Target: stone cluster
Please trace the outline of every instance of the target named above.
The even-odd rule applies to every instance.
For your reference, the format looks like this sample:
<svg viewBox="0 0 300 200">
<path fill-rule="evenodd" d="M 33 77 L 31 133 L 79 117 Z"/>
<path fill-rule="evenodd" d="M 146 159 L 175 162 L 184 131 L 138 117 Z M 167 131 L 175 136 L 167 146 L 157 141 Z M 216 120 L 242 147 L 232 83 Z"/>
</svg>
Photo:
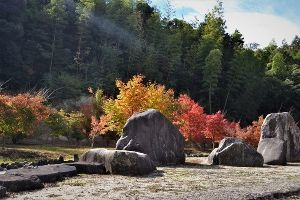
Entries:
<svg viewBox="0 0 300 200">
<path fill-rule="evenodd" d="M 42 160 L 35 162 L 17 162 L 10 164 L 1 164 L 1 168 L 4 173 L 0 173 L 0 197 L 4 196 L 6 191 L 13 192 L 28 190 L 38 189 L 43 187 L 43 183 L 50 182 L 59 181 L 68 176 L 73 176 L 78 173 L 97 174 L 116 174 L 134 176 L 140 176 L 148 174 L 154 171 L 158 165 L 168 165 L 181 164 L 185 162 L 184 145 L 184 139 L 179 131 L 169 120 L 156 110 L 151 109 L 144 112 L 138 113 L 129 118 L 124 128 L 124 132 L 117 144 L 117 150 L 97 149 L 93 149 L 85 153 L 80 157 L 74 155 L 74 161 L 70 162 L 65 161 L 62 157 L 56 160 Z"/>
</svg>

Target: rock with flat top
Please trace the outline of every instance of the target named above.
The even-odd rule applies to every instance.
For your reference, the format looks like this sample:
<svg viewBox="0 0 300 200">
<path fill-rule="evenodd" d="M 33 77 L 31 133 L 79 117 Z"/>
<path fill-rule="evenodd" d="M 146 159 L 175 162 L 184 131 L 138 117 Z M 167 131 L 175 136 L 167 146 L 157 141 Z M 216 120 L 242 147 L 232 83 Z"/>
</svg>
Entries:
<svg viewBox="0 0 300 200">
<path fill-rule="evenodd" d="M 62 180 L 65 176 L 73 176 L 77 174 L 76 167 L 63 164 L 57 164 L 55 165 L 49 165 L 39 166 L 35 168 L 22 168 L 10 170 L 8 170 L 6 174 L 11 175 L 35 176 L 37 177 L 43 182 L 53 182 Z"/>
<path fill-rule="evenodd" d="M 0 175 L 0 185 L 6 188 L 7 191 L 12 192 L 16 192 L 28 190 L 32 190 L 39 189 L 43 188 L 43 185 L 41 181 L 37 176 L 23 175 L 22 174 L 18 175 L 14 175 L 4 174 L 5 175 Z"/>
<path fill-rule="evenodd" d="M 106 171 L 112 174 L 131 175 L 144 175 L 153 172 L 156 168 L 154 164 L 148 155 L 142 153 L 130 151 L 120 150 L 95 149 L 91 149 L 91 150 L 87 152 L 82 155 L 79 161 L 82 162 L 97 163 L 104 164 Z"/>
</svg>

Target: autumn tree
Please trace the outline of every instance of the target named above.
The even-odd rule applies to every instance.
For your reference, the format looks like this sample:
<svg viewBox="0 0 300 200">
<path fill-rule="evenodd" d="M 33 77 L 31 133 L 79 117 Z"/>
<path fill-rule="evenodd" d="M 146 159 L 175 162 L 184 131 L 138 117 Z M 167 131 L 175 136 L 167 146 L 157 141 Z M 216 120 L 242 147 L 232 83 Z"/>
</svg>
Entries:
<svg viewBox="0 0 300 200">
<path fill-rule="evenodd" d="M 181 95 L 178 99 L 178 109 L 174 113 L 174 118 L 173 123 L 178 126 L 180 131 L 183 135 L 186 141 L 194 143 L 204 142 L 210 141 L 213 145 L 221 140 L 225 137 L 235 137 L 238 130 L 241 130 L 239 123 L 229 121 L 225 117 L 220 111 L 214 114 L 209 115 L 204 113 L 203 107 L 198 104 L 187 95 Z"/>
<path fill-rule="evenodd" d="M 204 133 L 205 137 L 211 141 L 213 145 L 213 149 L 214 148 L 214 144 L 218 142 L 224 138 L 225 136 L 230 137 L 235 135 L 235 130 L 238 125 L 239 128 L 239 123 L 233 122 L 228 121 L 220 111 L 217 112 L 217 113 L 209 115 L 206 116 L 206 127 L 204 131 Z"/>
<path fill-rule="evenodd" d="M 7 95 L 0 95 L 0 134 L 3 138 L 3 149 L 5 144 L 5 137 L 12 136 L 16 134 L 30 134 L 36 125 L 48 117 L 50 113 L 50 109 L 44 105 L 45 99 L 43 96 L 35 95 L 31 95 L 27 93 L 25 94 L 19 94 L 15 96 Z"/>
<path fill-rule="evenodd" d="M 243 129 L 240 129 L 236 134 L 237 137 L 254 146 L 255 147 L 257 147 L 260 139 L 261 133 L 261 127 L 264 121 L 264 120 L 263 116 L 260 116 L 257 121 L 253 121 L 252 124 Z"/>
<path fill-rule="evenodd" d="M 179 106 L 178 110 L 174 113 L 174 118 L 173 123 L 177 126 L 178 126 L 180 131 L 184 137 L 186 141 L 194 143 L 197 143 L 204 140 L 205 136 L 204 137 L 204 132 L 206 125 L 206 116 L 204 112 L 204 109 L 200 106 L 186 94 L 182 95 L 180 95 L 177 101 L 178 101 Z"/>
<path fill-rule="evenodd" d="M 125 83 L 120 80 L 116 80 L 116 85 L 119 90 L 119 94 L 118 94 L 116 99 L 108 99 L 104 104 L 104 108 L 105 114 L 112 116 L 110 120 L 114 125 L 113 130 L 119 133 L 121 133 L 127 119 L 135 113 L 144 111 L 151 108 L 159 110 L 163 114 L 170 119 L 172 118 L 172 113 L 176 107 L 176 103 L 174 97 L 174 93 L 172 90 L 168 89 L 161 85 L 154 83 L 148 82 L 147 84 L 143 84 L 144 76 L 140 75 L 135 75 L 132 79 Z"/>
<path fill-rule="evenodd" d="M 110 119 L 111 121 L 111 116 L 109 115 L 103 115 L 99 118 L 101 119 L 97 119 L 96 117 L 92 116 L 91 121 L 91 123 L 92 129 L 89 135 L 89 137 L 91 140 L 91 147 L 92 149 L 94 145 L 94 141 L 96 136 L 105 134 L 109 131 L 113 130 L 113 124 L 109 124 Z"/>
</svg>

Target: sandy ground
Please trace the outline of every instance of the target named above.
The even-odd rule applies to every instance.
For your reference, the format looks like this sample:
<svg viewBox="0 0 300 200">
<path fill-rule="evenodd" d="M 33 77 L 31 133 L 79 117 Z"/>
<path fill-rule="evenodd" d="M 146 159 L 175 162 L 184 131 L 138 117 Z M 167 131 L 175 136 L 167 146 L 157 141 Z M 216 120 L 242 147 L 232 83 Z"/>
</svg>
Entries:
<svg viewBox="0 0 300 200">
<path fill-rule="evenodd" d="M 12 194 L 6 199 L 55 199 L 59 200 L 66 199 L 128 199 L 221 199 L 256 199 L 262 197 L 282 197 L 281 194 L 285 194 L 284 198 L 295 199 L 300 199 L 300 193 L 293 195 L 289 194 L 287 198 L 285 193 L 300 191 L 300 163 L 293 163 L 286 166 L 266 166 L 262 168 L 233 167 L 223 166 L 210 166 L 206 164 L 206 158 L 188 158 L 186 164 L 174 167 L 159 167 L 157 171 L 147 176 L 139 177 L 133 177 L 114 175 L 80 175 L 71 178 L 67 178 L 65 181 L 53 184 L 47 184 L 44 189 L 35 191 Z"/>
</svg>

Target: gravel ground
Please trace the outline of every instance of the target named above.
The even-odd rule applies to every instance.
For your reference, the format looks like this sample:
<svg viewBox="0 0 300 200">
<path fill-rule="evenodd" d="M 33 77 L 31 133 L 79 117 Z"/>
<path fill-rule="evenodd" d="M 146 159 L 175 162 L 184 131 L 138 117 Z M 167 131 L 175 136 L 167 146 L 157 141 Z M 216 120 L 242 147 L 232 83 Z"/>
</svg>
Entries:
<svg viewBox="0 0 300 200">
<path fill-rule="evenodd" d="M 80 175 L 55 184 L 48 184 L 44 189 L 40 190 L 15 194 L 9 194 L 9 199 L 71 199 L 136 199 L 232 199 L 270 199 L 277 198 L 300 199 L 300 163 L 293 163 L 286 166 L 266 166 L 262 168 L 233 167 L 223 166 L 210 166 L 206 164 L 206 158 L 188 158 L 186 164 L 174 167 L 159 167 L 158 170 L 150 175 L 141 177 L 133 177 L 114 175 Z"/>
</svg>

